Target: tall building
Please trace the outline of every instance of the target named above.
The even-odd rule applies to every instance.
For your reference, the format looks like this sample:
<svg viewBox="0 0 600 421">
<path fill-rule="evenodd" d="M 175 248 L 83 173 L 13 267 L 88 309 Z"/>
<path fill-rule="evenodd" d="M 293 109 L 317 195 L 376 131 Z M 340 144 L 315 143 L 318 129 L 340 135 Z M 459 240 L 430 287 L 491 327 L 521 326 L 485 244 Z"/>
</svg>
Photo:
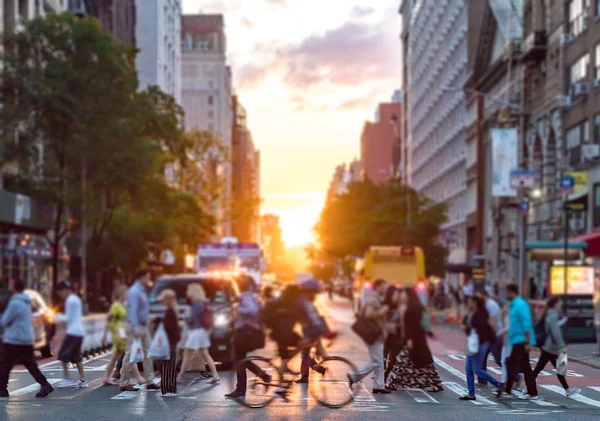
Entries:
<svg viewBox="0 0 600 421">
<path fill-rule="evenodd" d="M 180 41 L 181 27 L 181 0 L 136 0 L 136 41 L 139 52 L 136 61 L 136 65 L 141 89 L 151 86 L 159 86 L 163 92 L 173 96 L 177 102 L 181 105 L 181 45 Z"/>
<path fill-rule="evenodd" d="M 400 6 L 403 22 L 401 38 L 403 46 L 404 118 L 405 131 L 402 162 L 406 180 L 414 189 L 438 203 L 445 203 L 448 208 L 448 221 L 442 228 L 452 237 L 451 250 L 466 248 L 467 196 L 467 166 L 474 164 L 467 162 L 464 125 L 466 121 L 464 86 L 468 76 L 467 8 L 463 0 L 446 1 L 430 0 L 413 1 L 404 0 Z"/>
<path fill-rule="evenodd" d="M 68 9 L 65 0 L 0 0 L 0 5 L 2 20 L 0 28 L 7 31 L 13 31 L 18 29 L 22 26 L 21 22 L 34 18 L 38 16 L 43 16 L 49 13 L 59 13 Z"/>
<path fill-rule="evenodd" d="M 348 185 L 353 182 L 358 182 L 361 178 L 361 168 L 360 161 L 355 159 L 348 164 L 341 164 L 336 166 L 329 188 L 327 196 L 330 198 L 344 194 L 348 191 Z"/>
<path fill-rule="evenodd" d="M 86 15 L 96 17 L 101 23 L 103 28 L 115 38 L 128 45 L 136 46 L 136 9 L 135 0 L 68 0 L 69 10 L 78 15 Z"/>
<path fill-rule="evenodd" d="M 402 105 L 399 103 L 382 103 L 378 105 L 374 122 L 365 122 L 361 136 L 361 153 L 360 157 L 361 167 L 361 177 L 377 183 L 386 181 L 395 177 L 397 168 L 397 150 L 400 144 L 401 129 L 400 125 L 402 110 Z"/>
<path fill-rule="evenodd" d="M 260 153 L 255 148 L 251 134 L 247 124 L 247 114 L 238 97 L 233 97 L 234 122 L 232 130 L 232 209 L 231 213 L 232 227 L 232 235 L 242 242 L 255 242 L 259 240 L 260 234 L 259 226 L 260 222 Z"/>
<path fill-rule="evenodd" d="M 233 112 L 231 70 L 227 64 L 226 53 L 226 41 L 223 15 L 184 15 L 182 21 L 182 104 L 185 111 L 185 129 L 195 128 L 213 133 L 221 142 L 225 149 L 231 153 L 232 145 Z M 230 162 L 226 162 L 219 171 L 224 179 L 224 191 L 222 203 L 215 204 L 215 212 L 219 221 L 218 234 L 224 236 L 231 234 L 231 223 L 232 171 Z"/>
</svg>

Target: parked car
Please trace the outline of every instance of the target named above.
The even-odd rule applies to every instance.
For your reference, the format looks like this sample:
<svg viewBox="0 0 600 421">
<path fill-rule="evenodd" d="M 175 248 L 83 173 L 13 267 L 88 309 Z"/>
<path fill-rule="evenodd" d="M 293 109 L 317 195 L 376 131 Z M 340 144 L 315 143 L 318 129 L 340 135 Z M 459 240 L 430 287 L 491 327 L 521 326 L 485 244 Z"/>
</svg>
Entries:
<svg viewBox="0 0 600 421">
<path fill-rule="evenodd" d="M 47 304 L 41 295 L 35 290 L 27 289 L 23 292 L 28 295 L 31 301 L 32 309 L 33 330 L 34 342 L 34 348 L 39 351 L 44 358 L 48 358 L 52 356 L 51 347 L 52 340 L 56 331 L 56 326 L 53 320 L 54 312 Z M 0 292 L 0 314 L 4 312 L 12 295 L 10 291 L 5 290 Z M 0 335 L 3 335 L 3 330 L 0 325 Z"/>
<path fill-rule="evenodd" d="M 157 327 L 158 321 L 164 317 L 165 307 L 157 300 L 161 291 L 168 288 L 175 291 L 178 301 L 178 315 L 181 326 L 189 316 L 191 307 L 186 296 L 187 289 L 190 284 L 199 283 L 204 289 L 214 313 L 214 328 L 211 334 L 211 356 L 225 367 L 231 367 L 234 363 L 234 323 L 237 313 L 239 291 L 235 277 L 229 274 L 217 272 L 217 273 L 170 275 L 161 276 L 156 281 L 150 293 L 150 320 L 153 330 Z"/>
</svg>

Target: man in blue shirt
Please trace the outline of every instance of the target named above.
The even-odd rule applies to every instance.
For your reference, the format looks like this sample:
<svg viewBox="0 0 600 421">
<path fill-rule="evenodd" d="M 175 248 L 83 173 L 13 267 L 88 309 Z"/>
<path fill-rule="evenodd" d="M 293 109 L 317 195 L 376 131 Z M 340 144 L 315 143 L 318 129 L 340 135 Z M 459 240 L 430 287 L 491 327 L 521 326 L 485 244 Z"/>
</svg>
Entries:
<svg viewBox="0 0 600 421">
<path fill-rule="evenodd" d="M 120 391 L 136 391 L 140 390 L 130 385 L 130 358 L 133 341 L 140 338 L 144 351 L 144 357 L 143 366 L 147 390 L 159 390 L 160 386 L 152 382 L 154 374 L 152 361 L 148 356 L 148 351 L 151 342 L 151 338 L 148 324 L 149 316 L 149 304 L 146 289 L 151 287 L 152 283 L 150 272 L 146 270 L 139 270 L 135 277 L 136 281 L 130 288 L 127 294 L 127 302 L 126 306 L 127 314 L 127 322 L 126 326 L 127 336 L 127 341 L 126 350 L 120 375 L 121 379 L 120 384 Z"/>
<path fill-rule="evenodd" d="M 519 399 L 526 400 L 538 400 L 539 398 L 535 379 L 532 373 L 529 356 L 532 346 L 536 346 L 531 311 L 529 305 L 524 299 L 519 296 L 517 284 L 509 284 L 506 289 L 507 298 L 510 303 L 509 316 L 508 344 L 511 349 L 511 354 L 507 361 L 508 365 L 508 376 L 506 384 L 503 391 L 501 386 L 497 391 L 497 395 L 500 396 L 504 392 L 510 395 L 518 372 L 523 372 L 527 389 L 527 393 L 519 397 Z"/>
</svg>

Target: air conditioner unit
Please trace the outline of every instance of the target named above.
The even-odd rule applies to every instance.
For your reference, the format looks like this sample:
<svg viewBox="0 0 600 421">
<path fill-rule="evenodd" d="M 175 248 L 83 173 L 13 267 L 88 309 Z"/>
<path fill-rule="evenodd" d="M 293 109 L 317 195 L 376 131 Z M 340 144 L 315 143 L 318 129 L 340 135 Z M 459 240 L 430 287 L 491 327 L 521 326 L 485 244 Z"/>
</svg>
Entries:
<svg viewBox="0 0 600 421">
<path fill-rule="evenodd" d="M 598 79 L 594 79 L 593 84 L 594 88 L 600 88 L 600 78 L 596 78 Z"/>
<path fill-rule="evenodd" d="M 572 33 L 565 33 L 561 34 L 561 43 L 564 44 L 570 43 L 575 37 L 574 36 Z"/>
<path fill-rule="evenodd" d="M 596 159 L 600 156 L 600 144 L 585 144 L 587 145 L 582 145 L 582 161 L 588 161 Z"/>
<path fill-rule="evenodd" d="M 558 95 L 557 99 L 557 103 L 558 107 L 565 108 L 567 108 L 571 106 L 571 96 L 569 95 Z"/>
<path fill-rule="evenodd" d="M 583 81 L 579 81 L 574 84 L 572 90 L 573 88 L 573 95 L 577 97 L 578 96 L 583 96 L 588 94 L 589 90 L 589 86 L 587 82 Z"/>
</svg>

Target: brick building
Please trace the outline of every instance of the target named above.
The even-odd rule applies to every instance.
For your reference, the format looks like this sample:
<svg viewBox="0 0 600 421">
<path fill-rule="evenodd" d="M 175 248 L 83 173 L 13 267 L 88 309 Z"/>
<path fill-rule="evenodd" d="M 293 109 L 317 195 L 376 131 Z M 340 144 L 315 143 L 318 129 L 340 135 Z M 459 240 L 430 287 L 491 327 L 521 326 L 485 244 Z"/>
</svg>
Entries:
<svg viewBox="0 0 600 421">
<path fill-rule="evenodd" d="M 360 157 L 361 173 L 361 178 L 370 180 L 377 183 L 386 181 L 394 177 L 396 172 L 398 162 L 396 157 L 396 165 L 395 162 L 395 149 L 400 146 L 401 126 L 402 103 L 380 103 L 377 108 L 376 117 L 374 122 L 365 122 L 361 136 L 360 146 L 361 153 Z"/>
</svg>

